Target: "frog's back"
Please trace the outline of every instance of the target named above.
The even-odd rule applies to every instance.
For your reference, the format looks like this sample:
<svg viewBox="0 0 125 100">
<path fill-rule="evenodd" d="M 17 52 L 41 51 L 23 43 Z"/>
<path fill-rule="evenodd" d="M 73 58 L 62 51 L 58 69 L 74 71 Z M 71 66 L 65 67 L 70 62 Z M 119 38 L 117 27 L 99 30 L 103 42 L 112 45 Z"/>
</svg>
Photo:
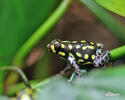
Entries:
<svg viewBox="0 0 125 100">
<path fill-rule="evenodd" d="M 81 41 L 62 41 L 63 44 L 64 42 L 64 46 L 65 44 L 67 48 L 65 48 L 65 52 L 70 55 L 73 55 L 74 56 L 77 63 L 77 64 L 81 65 L 88 64 L 92 63 L 95 58 L 97 49 L 102 49 L 101 45 L 100 45 L 97 43 L 90 42 L 88 41 L 83 40 Z"/>
<path fill-rule="evenodd" d="M 49 50 L 53 53 L 58 55 L 63 58 L 67 60 L 69 56 L 72 56 L 70 55 L 74 56 L 75 60 L 76 60 L 77 64 L 82 65 L 88 63 L 92 63 L 95 58 L 96 54 L 96 52 L 98 49 L 102 49 L 102 47 L 99 43 L 95 43 L 83 40 L 81 41 L 62 41 L 58 39 L 53 40 L 48 46 L 47 46 Z"/>
</svg>

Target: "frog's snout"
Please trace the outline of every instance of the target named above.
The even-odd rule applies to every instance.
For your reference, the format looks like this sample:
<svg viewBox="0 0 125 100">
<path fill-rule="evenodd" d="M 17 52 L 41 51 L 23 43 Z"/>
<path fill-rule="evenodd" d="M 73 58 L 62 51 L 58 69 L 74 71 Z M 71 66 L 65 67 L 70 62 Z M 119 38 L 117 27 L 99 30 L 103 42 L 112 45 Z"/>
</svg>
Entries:
<svg viewBox="0 0 125 100">
<path fill-rule="evenodd" d="M 56 53 L 56 48 L 54 44 L 52 43 L 51 43 L 47 45 L 48 50 L 53 53 Z"/>
<path fill-rule="evenodd" d="M 56 42 L 52 43 L 51 43 L 47 45 L 48 50 L 52 52 L 53 53 L 57 53 L 60 49 L 61 45 L 58 43 L 54 43 Z"/>
<path fill-rule="evenodd" d="M 51 44 L 48 44 L 47 47 L 50 51 L 51 48 Z"/>
</svg>

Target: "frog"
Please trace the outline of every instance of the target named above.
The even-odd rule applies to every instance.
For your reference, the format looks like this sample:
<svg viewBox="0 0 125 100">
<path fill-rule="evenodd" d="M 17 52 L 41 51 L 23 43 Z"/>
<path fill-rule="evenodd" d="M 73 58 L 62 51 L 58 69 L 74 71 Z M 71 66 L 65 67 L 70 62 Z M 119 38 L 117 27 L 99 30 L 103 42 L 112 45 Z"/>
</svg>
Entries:
<svg viewBox="0 0 125 100">
<path fill-rule="evenodd" d="M 69 69 L 73 68 L 78 78 L 81 78 L 82 76 L 81 70 L 82 66 L 86 65 L 91 64 L 96 68 L 104 68 L 109 63 L 110 59 L 110 52 L 111 51 L 107 50 L 103 52 L 103 44 L 85 40 L 77 41 L 73 40 L 73 41 L 62 40 L 58 39 L 54 39 L 52 42 L 47 45 L 48 50 L 52 53 L 57 55 L 61 58 L 65 59 L 67 62 L 68 63 L 66 68 L 63 70 L 65 71 Z M 72 79 L 68 80 L 72 82 Z"/>
</svg>

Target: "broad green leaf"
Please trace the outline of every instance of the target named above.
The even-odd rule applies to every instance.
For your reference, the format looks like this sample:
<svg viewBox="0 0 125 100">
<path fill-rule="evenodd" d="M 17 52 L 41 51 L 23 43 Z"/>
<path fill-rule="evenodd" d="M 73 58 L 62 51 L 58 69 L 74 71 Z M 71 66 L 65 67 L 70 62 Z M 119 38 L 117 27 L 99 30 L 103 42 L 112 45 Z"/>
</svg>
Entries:
<svg viewBox="0 0 125 100">
<path fill-rule="evenodd" d="M 17 50 L 28 38 L 39 26 L 39 25 L 43 23 L 47 17 L 51 14 L 54 9 L 56 2 L 56 0 L 36 0 L 38 1 L 30 0 L 0 0 L 0 65 L 4 65 L 9 64 L 13 56 Z"/>
<path fill-rule="evenodd" d="M 123 67 L 117 67 L 119 68 L 114 68 L 106 69 L 102 71 L 97 71 L 90 72 L 90 74 L 86 77 L 83 78 L 85 79 L 80 79 L 76 80 L 74 84 L 68 84 L 66 80 L 56 79 L 49 81 L 50 82 L 43 87 L 42 87 L 38 97 L 37 100 L 65 100 L 63 99 L 68 100 L 124 100 L 125 96 L 124 94 L 125 92 L 125 86 L 124 88 L 125 80 L 125 68 Z"/>
<path fill-rule="evenodd" d="M 116 19 L 115 17 L 114 17 L 107 11 L 102 7 L 97 4 L 94 0 L 80 0 L 83 5 L 87 6 L 90 10 L 92 13 L 93 11 L 93 15 L 94 13 L 97 17 L 98 18 L 99 18 L 101 22 L 102 20 L 102 22 L 107 28 L 111 30 L 113 35 L 114 35 L 118 38 L 124 42 L 125 42 L 125 30 L 123 25 L 117 20 Z"/>
<path fill-rule="evenodd" d="M 116 68 L 112 68 L 103 70 L 99 72 L 95 71 L 93 73 L 89 73 L 91 74 L 85 79 L 81 81 L 83 82 L 79 81 L 76 82 L 76 83 L 82 86 L 85 86 L 86 88 L 90 87 L 88 88 L 94 88 L 102 90 L 116 92 L 121 94 L 119 95 L 124 95 L 125 91 L 125 87 L 123 87 L 125 83 L 125 76 L 124 78 L 125 72 L 125 68 L 123 67 L 120 67 Z"/>
<path fill-rule="evenodd" d="M 105 8 L 120 15 L 123 16 L 125 16 L 125 0 L 94 0 Z"/>
<path fill-rule="evenodd" d="M 15 53 L 20 47 L 30 36 L 46 19 L 52 12 L 54 10 L 57 0 L 0 0 L 0 66 L 7 65 L 9 65 L 11 62 L 12 58 L 13 58 Z M 4 74 L 2 73 L 0 73 L 0 90 L 2 89 L 2 85 L 1 83 L 3 79 Z"/>
</svg>

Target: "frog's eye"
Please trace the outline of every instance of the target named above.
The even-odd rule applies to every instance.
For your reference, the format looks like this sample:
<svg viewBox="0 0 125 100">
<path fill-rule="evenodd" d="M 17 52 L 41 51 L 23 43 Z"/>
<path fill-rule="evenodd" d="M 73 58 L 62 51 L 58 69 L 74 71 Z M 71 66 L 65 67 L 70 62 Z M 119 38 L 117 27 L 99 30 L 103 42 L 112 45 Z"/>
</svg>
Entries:
<svg viewBox="0 0 125 100">
<path fill-rule="evenodd" d="M 60 43 L 55 43 L 53 44 L 55 48 L 56 49 L 60 48 L 61 44 L 60 46 Z"/>
</svg>

